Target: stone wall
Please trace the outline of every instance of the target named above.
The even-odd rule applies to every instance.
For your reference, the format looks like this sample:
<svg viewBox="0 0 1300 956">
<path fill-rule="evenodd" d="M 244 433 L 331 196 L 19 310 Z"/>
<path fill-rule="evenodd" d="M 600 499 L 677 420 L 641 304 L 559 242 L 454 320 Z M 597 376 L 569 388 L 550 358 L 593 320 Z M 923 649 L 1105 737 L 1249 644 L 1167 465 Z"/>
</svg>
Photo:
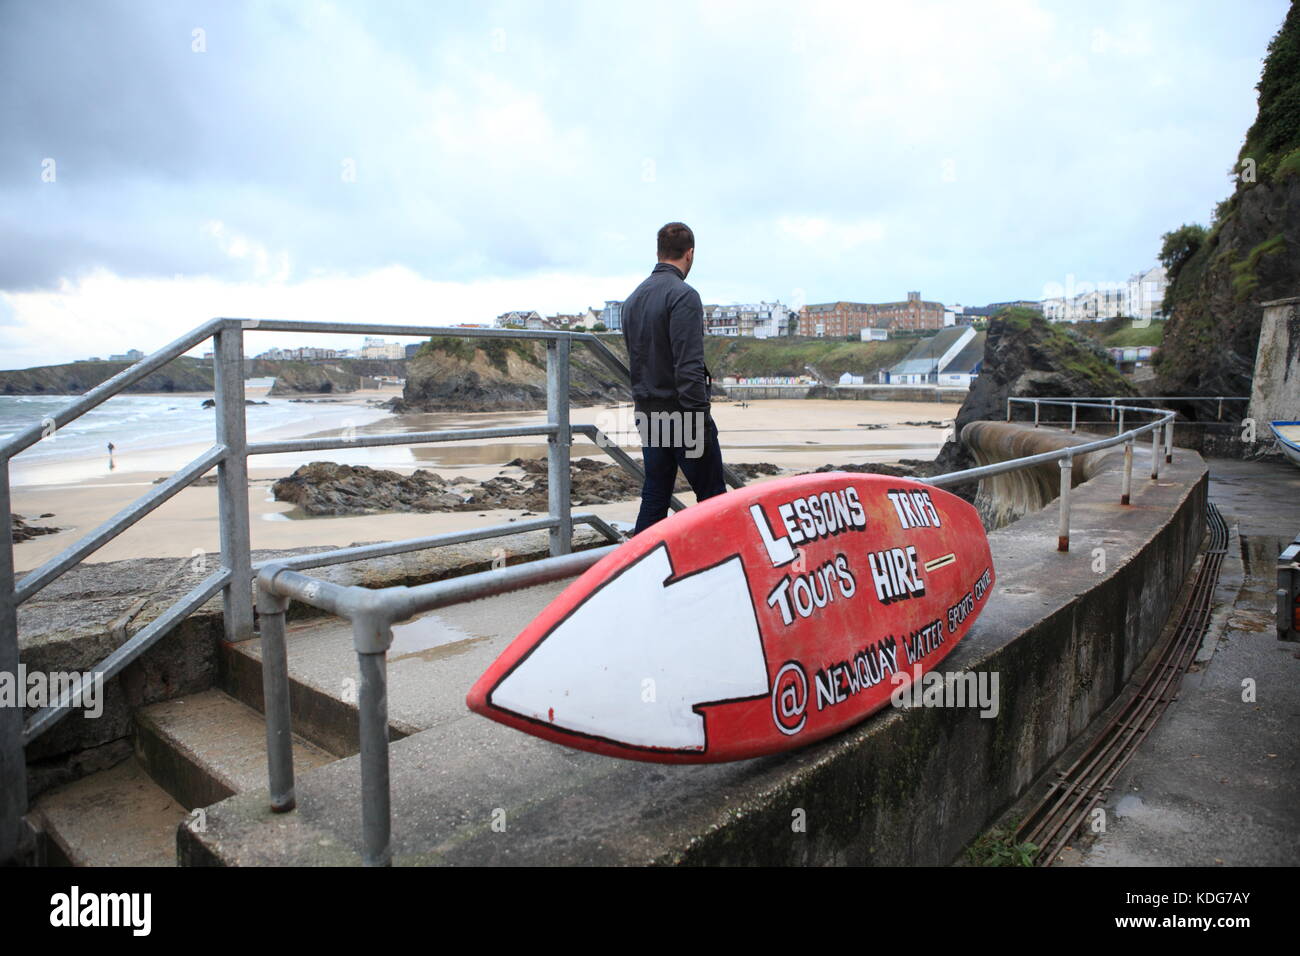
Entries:
<svg viewBox="0 0 1300 956">
<path fill-rule="evenodd" d="M 1262 437 L 1270 437 L 1266 427 L 1269 421 L 1283 420 L 1290 421 L 1300 420 L 1300 296 L 1265 303 L 1256 357 L 1249 415 L 1255 419 L 1257 430 Z"/>
</svg>

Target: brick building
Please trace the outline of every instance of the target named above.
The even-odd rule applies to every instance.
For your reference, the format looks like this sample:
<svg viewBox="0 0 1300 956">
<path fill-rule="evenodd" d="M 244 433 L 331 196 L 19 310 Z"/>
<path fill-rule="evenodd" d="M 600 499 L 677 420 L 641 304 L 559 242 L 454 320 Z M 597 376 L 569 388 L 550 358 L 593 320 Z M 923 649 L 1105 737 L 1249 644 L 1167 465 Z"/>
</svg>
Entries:
<svg viewBox="0 0 1300 956">
<path fill-rule="evenodd" d="M 815 337 L 859 337 L 862 328 L 880 328 L 896 330 L 941 329 L 944 325 L 944 307 L 942 303 L 921 300 L 920 292 L 908 292 L 906 301 L 887 303 L 866 303 L 840 302 L 806 305 L 801 309 L 799 317 L 799 335 Z"/>
</svg>

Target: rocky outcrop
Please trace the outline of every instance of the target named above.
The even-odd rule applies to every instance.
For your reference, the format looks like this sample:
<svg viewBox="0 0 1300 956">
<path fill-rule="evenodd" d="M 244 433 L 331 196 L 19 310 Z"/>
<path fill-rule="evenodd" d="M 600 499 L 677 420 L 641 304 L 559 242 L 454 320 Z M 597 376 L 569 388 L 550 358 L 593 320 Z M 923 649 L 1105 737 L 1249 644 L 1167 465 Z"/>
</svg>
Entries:
<svg viewBox="0 0 1300 956">
<path fill-rule="evenodd" d="M 338 364 L 323 364 L 304 362 L 283 362 L 269 394 L 278 395 L 309 393 L 342 393 L 354 391 L 362 386 L 363 380 L 358 374 Z"/>
<path fill-rule="evenodd" d="M 407 359 L 370 359 L 346 357 L 335 357 L 324 361 L 364 378 L 373 377 L 404 378 L 406 374 Z M 245 377 L 260 378 L 267 377 L 276 378 L 287 365 L 297 364 L 301 360 L 284 359 L 245 358 Z"/>
<path fill-rule="evenodd" d="M 0 371 L 0 395 L 81 395 L 131 366 L 132 362 L 85 361 L 59 365 Z M 122 390 L 128 393 L 185 392 L 212 392 L 214 385 L 211 363 L 204 363 L 197 359 L 180 357 Z"/>
<path fill-rule="evenodd" d="M 402 398 L 393 400 L 391 407 L 394 412 L 483 411 L 541 409 L 546 408 L 546 347 L 544 341 L 497 338 L 474 339 L 445 336 L 429 340 L 409 363 Z M 586 348 L 576 343 L 571 352 L 570 377 L 570 401 L 576 405 L 627 401 L 631 394 Z M 617 352 L 621 352 L 621 343 L 608 343 Z"/>
<path fill-rule="evenodd" d="M 885 475 L 890 477 L 923 478 L 935 474 L 933 462 L 908 459 L 901 459 L 895 464 L 864 463 L 860 464 L 827 464 L 805 473 L 847 472 Z"/>
<path fill-rule="evenodd" d="M 989 419 L 1005 419 L 1007 397 L 1092 397 L 1136 394 L 1131 386 L 1114 368 L 1106 354 L 1066 328 L 1046 321 L 1040 313 L 1028 309 L 1006 308 L 990 319 L 982 369 L 955 419 L 957 437 L 968 422 Z M 944 445 L 935 461 L 935 474 L 975 467 L 976 462 L 969 449 L 958 441 L 949 441 Z M 975 483 L 950 489 L 973 501 L 975 496 Z M 1069 416 L 1066 408 L 1044 413 L 1044 420 Z M 1104 413 L 1093 413 L 1080 409 L 1079 421 L 1100 418 Z M 1024 408 L 1015 411 L 1015 417 L 1024 418 Z"/>
<path fill-rule="evenodd" d="M 449 479 L 423 468 L 407 475 L 388 470 L 323 462 L 306 464 L 272 486 L 274 499 L 295 504 L 306 514 L 316 516 L 371 514 L 396 511 L 445 512 L 513 509 L 546 513 L 548 506 L 547 460 L 515 458 L 506 467 L 520 470 L 518 477 L 503 473 L 481 482 L 463 476 Z M 640 494 L 640 481 L 615 464 L 589 459 L 571 461 L 571 503 L 577 507 L 636 499 Z M 779 473 L 780 469 L 770 464 L 732 464 L 732 468 L 746 478 Z M 679 476 L 677 491 L 685 492 L 691 489 Z"/>
<path fill-rule="evenodd" d="M 1155 361 L 1161 395 L 1250 396 L 1264 302 L 1300 295 L 1300 5 L 1294 3 L 1282 28 L 1270 44 L 1259 86 L 1258 114 L 1239 153 L 1234 193 L 1216 208 L 1212 228 L 1192 254 L 1171 270 L 1171 285 L 1165 302 L 1170 314 L 1162 348 Z M 1208 421 L 1217 418 L 1217 402 L 1180 404 L 1179 411 L 1188 417 Z"/>
<path fill-rule="evenodd" d="M 22 516 L 11 512 L 12 543 L 20 543 L 41 535 L 56 533 L 64 529 L 50 526 L 37 526 L 28 524 Z M 39 518 L 53 517 L 53 513 L 44 513 Z"/>
</svg>

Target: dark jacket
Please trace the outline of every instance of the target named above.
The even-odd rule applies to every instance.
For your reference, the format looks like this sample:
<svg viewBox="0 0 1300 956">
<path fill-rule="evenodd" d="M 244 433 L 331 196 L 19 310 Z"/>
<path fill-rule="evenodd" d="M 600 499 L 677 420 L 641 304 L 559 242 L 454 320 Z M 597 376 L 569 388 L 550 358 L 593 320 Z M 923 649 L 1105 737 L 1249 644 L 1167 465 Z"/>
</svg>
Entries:
<svg viewBox="0 0 1300 956">
<path fill-rule="evenodd" d="M 700 295 L 685 282 L 682 272 L 671 264 L 660 262 L 651 273 L 624 302 L 622 309 L 622 332 L 628 349 L 634 405 L 641 410 L 708 410 L 711 379 L 704 361 L 703 348 L 703 309 Z"/>
</svg>

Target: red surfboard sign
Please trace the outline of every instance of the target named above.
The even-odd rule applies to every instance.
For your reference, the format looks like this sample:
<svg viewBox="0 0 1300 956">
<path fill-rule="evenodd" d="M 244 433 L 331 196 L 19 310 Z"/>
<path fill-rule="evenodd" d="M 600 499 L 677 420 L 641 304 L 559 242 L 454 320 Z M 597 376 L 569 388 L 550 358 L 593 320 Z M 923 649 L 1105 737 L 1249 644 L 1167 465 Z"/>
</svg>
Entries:
<svg viewBox="0 0 1300 956">
<path fill-rule="evenodd" d="M 528 733 L 571 747 L 629 759 L 679 763 L 731 761 L 797 748 L 847 728 L 889 703 L 891 693 L 937 665 L 966 634 L 990 595 L 995 576 L 987 536 L 975 509 L 961 498 L 920 482 L 887 476 L 834 472 L 772 480 L 709 499 L 652 526 L 598 562 L 568 586 L 509 646 L 468 692 L 469 709 Z"/>
</svg>

